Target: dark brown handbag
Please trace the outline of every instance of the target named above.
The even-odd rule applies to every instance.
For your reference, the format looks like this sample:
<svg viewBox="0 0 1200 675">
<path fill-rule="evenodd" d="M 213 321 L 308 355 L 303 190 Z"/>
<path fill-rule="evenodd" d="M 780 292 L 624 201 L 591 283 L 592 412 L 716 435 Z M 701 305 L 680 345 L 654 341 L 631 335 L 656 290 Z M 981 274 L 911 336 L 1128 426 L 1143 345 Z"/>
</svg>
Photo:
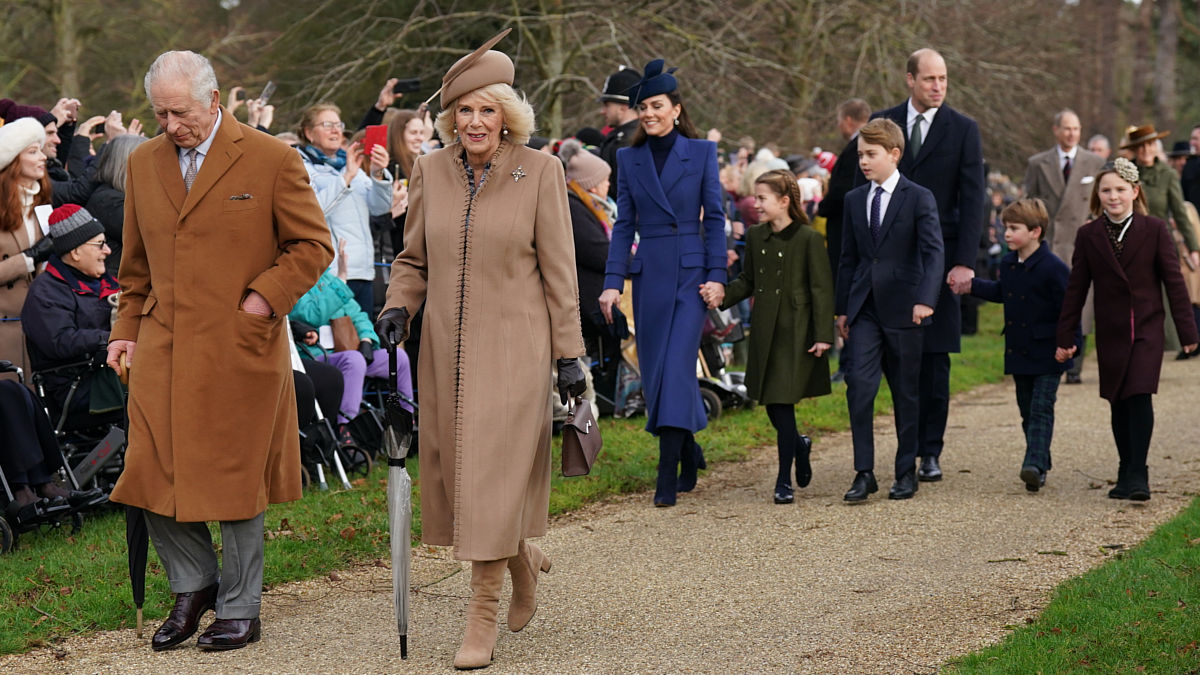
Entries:
<svg viewBox="0 0 1200 675">
<path fill-rule="evenodd" d="M 353 351 L 357 349 L 360 342 L 360 339 L 352 318 L 348 316 L 342 316 L 331 320 L 330 324 L 333 334 L 334 347 L 333 352 Z"/>
<path fill-rule="evenodd" d="M 594 417 L 591 404 L 581 397 L 568 402 L 568 416 L 562 428 L 562 472 L 565 477 L 588 475 L 602 447 L 602 437 Z"/>
</svg>

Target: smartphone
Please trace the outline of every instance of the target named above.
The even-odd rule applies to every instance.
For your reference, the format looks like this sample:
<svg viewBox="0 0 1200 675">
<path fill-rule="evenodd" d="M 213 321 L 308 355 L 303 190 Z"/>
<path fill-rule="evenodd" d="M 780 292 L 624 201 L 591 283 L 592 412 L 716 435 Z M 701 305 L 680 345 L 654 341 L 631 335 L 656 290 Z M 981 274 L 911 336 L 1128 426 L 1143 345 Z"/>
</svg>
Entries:
<svg viewBox="0 0 1200 675">
<path fill-rule="evenodd" d="M 412 78 L 408 79 L 401 79 L 397 81 L 393 87 L 393 93 L 401 94 L 406 93 L 413 93 L 419 91 L 421 87 L 421 80 L 418 78 Z"/>
<path fill-rule="evenodd" d="M 363 157 L 370 158 L 374 145 L 384 145 L 386 148 L 388 125 L 370 125 L 365 128 L 365 135 L 363 141 Z"/>
<path fill-rule="evenodd" d="M 262 93 L 258 99 L 261 105 L 266 105 L 276 89 L 276 87 L 272 81 L 268 81 L 264 88 Z"/>
<path fill-rule="evenodd" d="M 239 89 L 236 93 L 236 100 L 243 101 L 247 99 L 247 92 L 243 89 Z"/>
</svg>

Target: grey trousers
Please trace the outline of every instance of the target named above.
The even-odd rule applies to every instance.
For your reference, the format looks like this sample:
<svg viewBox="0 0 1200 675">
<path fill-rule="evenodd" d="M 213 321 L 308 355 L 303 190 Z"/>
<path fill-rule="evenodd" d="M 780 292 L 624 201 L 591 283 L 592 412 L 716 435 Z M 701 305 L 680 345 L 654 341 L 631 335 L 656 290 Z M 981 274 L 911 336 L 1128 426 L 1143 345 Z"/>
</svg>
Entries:
<svg viewBox="0 0 1200 675">
<path fill-rule="evenodd" d="M 223 568 L 219 566 L 208 526 L 202 522 L 182 522 L 146 511 L 146 523 L 155 548 L 165 567 L 172 593 L 182 593 L 199 591 L 219 581 L 215 615 L 221 619 L 250 619 L 259 617 L 263 575 L 264 513 L 243 521 L 221 521 Z"/>
</svg>

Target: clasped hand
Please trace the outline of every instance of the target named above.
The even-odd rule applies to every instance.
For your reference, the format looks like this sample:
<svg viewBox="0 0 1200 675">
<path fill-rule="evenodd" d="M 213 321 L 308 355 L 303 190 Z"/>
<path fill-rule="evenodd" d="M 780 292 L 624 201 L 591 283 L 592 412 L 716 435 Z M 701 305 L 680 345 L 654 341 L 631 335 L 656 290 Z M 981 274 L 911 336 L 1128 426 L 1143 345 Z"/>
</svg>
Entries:
<svg viewBox="0 0 1200 675">
<path fill-rule="evenodd" d="M 715 309 L 719 308 L 724 299 L 725 293 L 725 285 L 718 282 L 709 281 L 699 285 L 699 293 L 709 309 Z"/>
</svg>

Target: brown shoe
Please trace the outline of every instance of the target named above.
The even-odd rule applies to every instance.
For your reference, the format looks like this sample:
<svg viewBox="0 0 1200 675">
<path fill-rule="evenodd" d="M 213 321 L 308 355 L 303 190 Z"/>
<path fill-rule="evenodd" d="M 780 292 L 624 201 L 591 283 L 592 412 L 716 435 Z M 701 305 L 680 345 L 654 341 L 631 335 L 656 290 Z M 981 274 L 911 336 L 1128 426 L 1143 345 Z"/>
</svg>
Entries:
<svg viewBox="0 0 1200 675">
<path fill-rule="evenodd" d="M 491 664 L 497 636 L 497 619 L 500 593 L 507 559 L 491 561 L 473 561 L 471 583 L 472 595 L 467 611 L 467 623 L 462 643 L 454 659 L 454 667 L 459 670 L 486 668 Z"/>
<path fill-rule="evenodd" d="M 548 573 L 551 568 L 551 561 L 537 546 L 521 540 L 518 550 L 518 555 L 508 559 L 507 566 L 511 576 L 513 591 L 509 606 L 507 621 L 508 627 L 512 632 L 517 632 L 526 626 L 535 614 L 537 607 L 536 593 L 539 570 Z"/>
<path fill-rule="evenodd" d="M 168 617 L 152 637 L 152 650 L 161 651 L 177 646 L 195 634 L 200 620 L 204 613 L 214 608 L 219 584 L 215 583 L 200 591 L 176 594 L 175 605 Z"/>
<path fill-rule="evenodd" d="M 196 643 L 201 650 L 212 651 L 220 651 L 238 649 L 261 639 L 261 622 L 259 618 L 247 619 L 222 619 L 218 618 L 210 625 L 200 637 Z"/>
</svg>

